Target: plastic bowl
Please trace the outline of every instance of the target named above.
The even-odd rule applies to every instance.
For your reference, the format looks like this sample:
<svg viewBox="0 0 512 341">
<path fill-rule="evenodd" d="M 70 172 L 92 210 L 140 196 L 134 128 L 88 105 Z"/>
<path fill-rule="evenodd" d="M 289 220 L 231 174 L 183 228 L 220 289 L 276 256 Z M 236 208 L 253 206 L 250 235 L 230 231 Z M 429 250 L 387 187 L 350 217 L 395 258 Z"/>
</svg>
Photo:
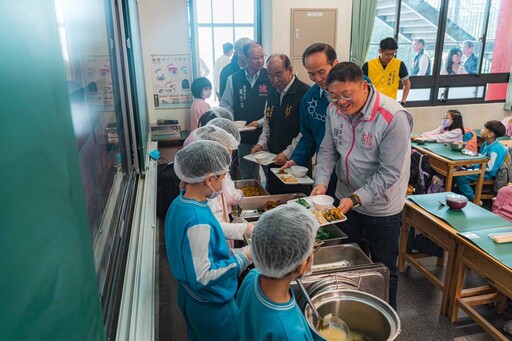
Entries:
<svg viewBox="0 0 512 341">
<path fill-rule="evenodd" d="M 303 177 L 307 174 L 308 170 L 308 168 L 307 167 L 299 166 L 293 166 L 290 168 L 292 175 L 294 175 L 296 177 Z"/>
<path fill-rule="evenodd" d="M 254 157 L 257 162 L 261 164 L 261 163 L 265 163 L 268 159 L 268 154 L 266 153 L 261 153 L 257 154 L 254 154 Z"/>
<path fill-rule="evenodd" d="M 445 196 L 446 203 L 450 209 L 457 210 L 459 210 L 463 208 L 467 205 L 468 199 L 468 198 L 462 195 L 456 194 L 449 194 Z"/>
<path fill-rule="evenodd" d="M 244 128 L 246 126 L 247 122 L 248 121 L 242 120 L 238 121 L 236 121 L 234 122 L 238 129 L 239 128 Z"/>
<path fill-rule="evenodd" d="M 318 195 L 312 197 L 312 201 L 314 205 L 315 208 L 319 210 L 324 210 L 332 207 L 334 200 L 331 196 L 325 195 Z"/>
<path fill-rule="evenodd" d="M 466 145 L 465 142 L 453 142 L 449 144 L 451 149 L 455 151 L 461 151 L 465 146 Z"/>
</svg>

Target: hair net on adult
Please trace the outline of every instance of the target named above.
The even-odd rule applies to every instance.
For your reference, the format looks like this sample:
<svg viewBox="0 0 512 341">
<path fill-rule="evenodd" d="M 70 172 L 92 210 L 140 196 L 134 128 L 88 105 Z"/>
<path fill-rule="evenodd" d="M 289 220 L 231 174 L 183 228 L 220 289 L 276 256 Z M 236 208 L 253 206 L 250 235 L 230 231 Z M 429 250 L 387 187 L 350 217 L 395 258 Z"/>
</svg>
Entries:
<svg viewBox="0 0 512 341">
<path fill-rule="evenodd" d="M 238 142 L 240 142 L 241 138 L 240 133 L 235 123 L 226 119 L 222 118 L 217 118 L 208 122 L 207 126 L 211 125 L 214 126 L 218 127 L 226 131 L 232 135 L 236 140 Z"/>
<path fill-rule="evenodd" d="M 253 231 L 251 245 L 251 254 L 256 268 L 265 276 L 272 278 L 281 278 L 293 271 L 311 255 L 314 241 L 319 225 L 313 214 L 301 205 L 294 203 L 282 205 L 264 213 L 259 219 Z"/>
<path fill-rule="evenodd" d="M 228 109 L 221 107 L 214 107 L 210 109 L 217 117 L 227 119 L 231 121 L 234 121 L 233 115 L 231 113 Z"/>
<path fill-rule="evenodd" d="M 203 181 L 208 175 L 220 175 L 228 172 L 231 158 L 227 149 L 218 142 L 201 140 L 202 141 L 195 141 L 177 152 L 174 162 L 174 170 L 179 179 L 187 183 L 193 184 Z"/>
<path fill-rule="evenodd" d="M 230 133 L 223 129 L 217 126 L 213 125 L 207 125 L 199 128 L 194 131 L 196 141 L 203 140 L 208 140 L 217 142 L 221 144 L 225 147 L 232 150 L 237 150 L 239 143 Z"/>
</svg>

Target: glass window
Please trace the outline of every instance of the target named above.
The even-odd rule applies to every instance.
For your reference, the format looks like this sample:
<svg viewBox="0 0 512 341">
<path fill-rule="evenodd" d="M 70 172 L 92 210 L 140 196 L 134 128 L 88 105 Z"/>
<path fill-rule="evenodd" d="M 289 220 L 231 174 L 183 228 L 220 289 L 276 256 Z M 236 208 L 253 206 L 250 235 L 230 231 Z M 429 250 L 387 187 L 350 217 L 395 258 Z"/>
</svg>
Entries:
<svg viewBox="0 0 512 341">
<path fill-rule="evenodd" d="M 212 21 L 212 5 L 210 0 L 197 0 L 196 12 L 197 18 L 197 23 L 211 23 Z"/>
<path fill-rule="evenodd" d="M 483 95 L 485 87 L 483 86 L 473 86 L 471 87 L 449 87 L 451 88 L 443 87 L 439 88 L 438 95 L 438 99 L 443 102 L 449 100 L 457 99 L 478 98 L 483 98 Z"/>
<path fill-rule="evenodd" d="M 512 11 L 512 2 L 505 0 L 495 0 L 491 2 L 488 26 L 484 51 L 482 61 L 482 73 L 491 73 L 510 72 L 512 65 L 512 42 L 510 38 L 512 34 L 512 27 L 510 24 L 510 14 Z"/>
<path fill-rule="evenodd" d="M 235 0 L 234 3 L 234 22 L 239 23 L 252 24 L 254 21 L 254 0 Z"/>
<path fill-rule="evenodd" d="M 233 0 L 214 0 L 214 3 L 212 4 L 213 12 L 213 18 L 212 23 L 233 23 Z"/>
<path fill-rule="evenodd" d="M 432 75 L 433 64 L 435 60 L 435 53 L 437 41 L 438 26 L 440 9 L 440 2 L 428 4 L 423 2 L 415 1 L 403 1 L 401 6 L 398 45 L 397 58 L 403 61 L 407 67 L 408 71 L 411 76 L 423 76 Z"/>
</svg>

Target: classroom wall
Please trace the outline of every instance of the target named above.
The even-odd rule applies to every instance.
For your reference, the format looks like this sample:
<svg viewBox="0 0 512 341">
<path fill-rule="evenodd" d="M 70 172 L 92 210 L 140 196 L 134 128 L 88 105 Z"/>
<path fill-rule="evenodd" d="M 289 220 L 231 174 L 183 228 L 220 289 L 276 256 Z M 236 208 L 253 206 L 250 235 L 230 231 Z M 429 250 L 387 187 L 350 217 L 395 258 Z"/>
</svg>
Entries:
<svg viewBox="0 0 512 341">
<path fill-rule="evenodd" d="M 151 73 L 151 54 L 190 54 L 187 0 L 170 1 L 164 0 L 153 0 L 151 1 L 139 1 L 139 12 L 147 99 L 150 125 L 156 123 L 156 119 L 179 119 L 183 129 L 189 129 L 189 109 L 163 109 L 155 110 L 153 102 Z M 266 54 L 281 52 L 289 54 L 290 48 L 290 8 L 338 8 L 337 52 L 340 60 L 348 60 L 350 43 L 350 31 L 352 0 L 318 0 L 314 2 L 310 0 L 262 0 L 262 41 Z M 474 128 L 480 128 L 486 120 L 496 119 L 502 120 L 508 114 L 503 109 L 503 103 L 460 105 L 454 107 L 463 113 L 465 125 Z M 414 131 L 419 132 L 431 130 L 439 125 L 441 115 L 453 106 L 441 107 L 421 107 L 409 109 L 415 120 Z"/>
</svg>

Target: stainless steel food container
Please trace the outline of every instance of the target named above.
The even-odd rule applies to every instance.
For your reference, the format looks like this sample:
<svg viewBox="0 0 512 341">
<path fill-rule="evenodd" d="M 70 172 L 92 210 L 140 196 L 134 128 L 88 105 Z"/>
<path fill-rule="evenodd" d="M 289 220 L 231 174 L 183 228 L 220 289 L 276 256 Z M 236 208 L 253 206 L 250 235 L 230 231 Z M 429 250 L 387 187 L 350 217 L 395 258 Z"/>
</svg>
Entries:
<svg viewBox="0 0 512 341">
<path fill-rule="evenodd" d="M 261 183 L 254 179 L 249 179 L 247 180 L 236 180 L 234 181 L 235 187 L 236 189 L 240 189 L 243 187 L 257 187 L 259 192 L 261 193 L 260 195 L 262 196 L 266 195 L 270 195 L 261 184 Z"/>
<path fill-rule="evenodd" d="M 311 300 L 321 316 L 325 316 L 330 313 L 340 318 L 346 323 L 351 331 L 356 331 L 364 333 L 376 341 L 395 340 L 400 332 L 401 327 L 400 320 L 397 314 L 390 305 L 376 296 L 357 290 L 338 289 L 336 290 L 325 291 L 311 297 Z M 317 323 L 316 318 L 312 312 L 310 306 L 306 305 L 304 311 L 307 321 L 313 332 L 316 332 L 315 327 Z"/>
<path fill-rule="evenodd" d="M 363 265 L 373 264 L 370 259 L 361 249 L 356 243 L 350 243 L 339 245 L 322 247 L 315 253 L 312 268 L 312 273 L 329 272 L 334 272 L 344 268 L 351 268 Z M 327 225 L 331 227 L 335 225 Z"/>
<path fill-rule="evenodd" d="M 286 194 L 270 195 L 263 196 L 247 197 L 243 199 L 239 205 L 234 205 L 232 208 L 232 212 L 233 216 L 241 217 L 249 221 L 257 221 L 262 214 L 264 213 L 259 210 L 269 201 L 278 201 L 282 204 L 286 204 L 290 200 L 297 199 L 306 196 L 302 193 L 290 193 Z"/>
<path fill-rule="evenodd" d="M 332 238 L 322 240 L 323 244 L 321 249 L 328 246 L 333 246 L 342 244 L 344 240 L 345 240 L 349 237 L 335 224 L 329 224 L 331 225 L 327 225 L 320 227 L 323 229 L 327 232 L 328 232 L 331 237 Z M 320 250 L 315 253 L 315 258 L 316 256 Z"/>
</svg>

